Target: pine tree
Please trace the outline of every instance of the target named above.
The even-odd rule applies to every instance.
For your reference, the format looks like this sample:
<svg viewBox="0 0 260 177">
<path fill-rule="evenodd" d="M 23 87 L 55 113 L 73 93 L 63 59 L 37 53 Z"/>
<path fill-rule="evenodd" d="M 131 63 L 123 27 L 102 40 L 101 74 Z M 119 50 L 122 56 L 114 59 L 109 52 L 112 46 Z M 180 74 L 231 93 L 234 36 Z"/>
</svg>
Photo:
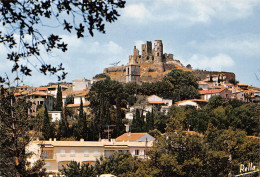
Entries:
<svg viewBox="0 0 260 177">
<path fill-rule="evenodd" d="M 28 109 L 32 106 L 22 99 L 15 99 L 13 94 L 6 91 L 2 89 L 0 96 L 0 138 L 0 176 L 42 176 L 45 172 L 41 170 L 44 164 L 41 160 L 31 166 L 27 159 L 31 153 L 26 150 L 27 144 L 28 146 L 32 138 L 29 132 L 31 126 L 30 121 L 28 115 Z"/>
<path fill-rule="evenodd" d="M 44 118 L 43 123 L 42 134 L 45 140 L 49 140 L 47 139 L 52 138 L 54 137 L 54 127 L 51 122 L 50 118 L 48 114 L 48 111 L 45 105 Z"/>
<path fill-rule="evenodd" d="M 56 111 L 62 111 L 62 95 L 61 86 L 58 85 L 57 95 L 56 102 Z"/>
</svg>

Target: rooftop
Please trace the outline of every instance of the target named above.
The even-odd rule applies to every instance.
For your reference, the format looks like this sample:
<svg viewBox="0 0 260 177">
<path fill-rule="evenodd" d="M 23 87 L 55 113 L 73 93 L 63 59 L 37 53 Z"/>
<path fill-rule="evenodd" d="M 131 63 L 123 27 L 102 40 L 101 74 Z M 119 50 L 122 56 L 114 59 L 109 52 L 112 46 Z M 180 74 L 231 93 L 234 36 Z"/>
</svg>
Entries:
<svg viewBox="0 0 260 177">
<path fill-rule="evenodd" d="M 122 142 L 104 141 L 34 141 L 34 143 L 41 145 L 45 145 L 45 147 L 83 147 L 103 147 L 108 146 L 112 148 L 113 147 L 141 147 L 146 146 L 146 145 L 151 147 L 152 146 L 152 142 Z"/>
<path fill-rule="evenodd" d="M 124 133 L 124 134 L 116 138 L 116 141 L 135 141 L 147 134 L 148 133 Z"/>
<path fill-rule="evenodd" d="M 222 89 L 217 89 L 205 90 L 201 90 L 198 92 L 202 95 L 207 94 L 219 93 L 227 89 L 228 88 L 220 88 Z"/>
</svg>

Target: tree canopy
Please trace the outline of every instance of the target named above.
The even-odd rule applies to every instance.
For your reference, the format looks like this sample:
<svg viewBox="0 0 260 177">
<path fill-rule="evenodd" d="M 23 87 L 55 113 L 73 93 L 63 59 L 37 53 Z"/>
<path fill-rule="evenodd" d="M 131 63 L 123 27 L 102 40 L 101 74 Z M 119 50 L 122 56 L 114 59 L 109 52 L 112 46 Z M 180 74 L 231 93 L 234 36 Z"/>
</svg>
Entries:
<svg viewBox="0 0 260 177">
<path fill-rule="evenodd" d="M 59 80 L 64 79 L 66 74 L 62 65 L 54 66 L 50 63 L 46 63 L 44 59 L 41 56 L 41 52 L 51 53 L 55 49 L 65 52 L 68 46 L 62 39 L 58 30 L 63 30 L 69 33 L 75 33 L 79 39 L 89 34 L 93 36 L 95 30 L 105 34 L 105 23 L 108 22 L 110 23 L 115 21 L 119 15 L 117 10 L 125 6 L 125 0 L 114 0 L 94 1 L 84 0 L 80 1 L 76 0 L 71 1 L 63 0 L 56 1 L 54 0 L 39 1 L 23 0 L 0 0 L 0 22 L 1 26 L 0 37 L 0 42 L 6 46 L 8 52 L 7 55 L 7 59 L 13 62 L 12 72 L 18 71 L 25 75 L 31 75 L 32 67 L 44 74 L 50 73 L 55 74 L 59 72 L 63 72 L 58 77 Z M 51 29 L 44 32 L 43 34 L 44 28 Z M 0 80 L 3 82 L 5 78 L 1 77 Z"/>
</svg>

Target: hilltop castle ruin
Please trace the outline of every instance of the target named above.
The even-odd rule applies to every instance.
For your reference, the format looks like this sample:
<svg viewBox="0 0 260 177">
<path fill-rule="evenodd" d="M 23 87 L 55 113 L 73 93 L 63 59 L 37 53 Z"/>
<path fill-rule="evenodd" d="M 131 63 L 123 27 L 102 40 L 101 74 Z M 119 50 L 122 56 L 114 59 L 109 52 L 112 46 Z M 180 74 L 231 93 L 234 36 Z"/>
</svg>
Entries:
<svg viewBox="0 0 260 177">
<path fill-rule="evenodd" d="M 140 56 L 139 51 L 134 45 L 133 54 L 129 56 L 129 61 L 127 65 L 109 67 L 104 69 L 104 73 L 109 76 L 112 80 L 116 80 L 123 83 L 134 82 L 140 83 L 143 82 L 154 82 L 162 80 L 164 76 L 174 69 L 181 69 L 185 71 L 190 71 L 196 76 L 202 80 L 213 74 L 217 75 L 222 74 L 226 75 L 226 80 L 235 79 L 235 74 L 230 72 L 207 71 L 205 70 L 194 70 L 190 67 L 184 67 L 180 61 L 174 59 L 174 55 L 172 54 L 163 53 L 163 44 L 161 40 L 155 40 L 153 48 L 152 46 L 152 42 L 148 41 L 141 46 L 142 52 Z"/>
<path fill-rule="evenodd" d="M 177 67 L 183 67 L 181 63 L 177 60 L 174 60 L 174 55 L 172 54 L 163 53 L 163 44 L 161 40 L 155 40 L 154 44 L 154 48 L 152 48 L 152 42 L 147 40 L 146 44 L 142 44 L 142 54 L 140 55 L 138 49 L 134 45 L 133 54 L 129 56 L 129 61 L 128 65 L 109 67 L 104 69 L 104 73 L 110 76 L 112 80 L 117 80 L 121 82 L 147 82 L 159 80 L 165 76 L 168 72 Z"/>
</svg>

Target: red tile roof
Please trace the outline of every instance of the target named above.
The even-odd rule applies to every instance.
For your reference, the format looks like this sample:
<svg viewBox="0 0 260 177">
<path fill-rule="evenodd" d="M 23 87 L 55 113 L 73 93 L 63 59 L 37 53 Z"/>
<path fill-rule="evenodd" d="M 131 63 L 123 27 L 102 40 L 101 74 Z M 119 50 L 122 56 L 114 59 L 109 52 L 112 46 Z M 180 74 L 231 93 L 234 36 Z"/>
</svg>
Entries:
<svg viewBox="0 0 260 177">
<path fill-rule="evenodd" d="M 222 89 L 217 89 L 205 90 L 201 90 L 198 92 L 202 95 L 207 94 L 211 94 L 218 93 L 223 92 L 221 91 L 228 89 L 226 88 L 220 88 Z"/>
<path fill-rule="evenodd" d="M 124 133 L 124 134 L 116 138 L 116 141 L 135 141 L 147 134 L 148 133 Z"/>
<path fill-rule="evenodd" d="M 32 92 L 31 94 L 28 95 L 42 95 L 42 96 L 51 95 L 44 92 L 36 91 L 36 92 Z M 52 96 L 52 95 L 51 96 Z"/>
<path fill-rule="evenodd" d="M 153 104 L 164 104 L 164 102 L 162 101 L 148 101 L 148 103 Z"/>
<path fill-rule="evenodd" d="M 37 87 L 36 90 L 40 91 L 44 91 L 48 89 L 48 87 Z"/>
<path fill-rule="evenodd" d="M 68 104 L 66 107 L 70 108 L 75 107 L 80 107 L 80 104 Z M 90 102 L 85 102 L 87 103 L 83 103 L 83 107 L 89 106 Z"/>
</svg>

